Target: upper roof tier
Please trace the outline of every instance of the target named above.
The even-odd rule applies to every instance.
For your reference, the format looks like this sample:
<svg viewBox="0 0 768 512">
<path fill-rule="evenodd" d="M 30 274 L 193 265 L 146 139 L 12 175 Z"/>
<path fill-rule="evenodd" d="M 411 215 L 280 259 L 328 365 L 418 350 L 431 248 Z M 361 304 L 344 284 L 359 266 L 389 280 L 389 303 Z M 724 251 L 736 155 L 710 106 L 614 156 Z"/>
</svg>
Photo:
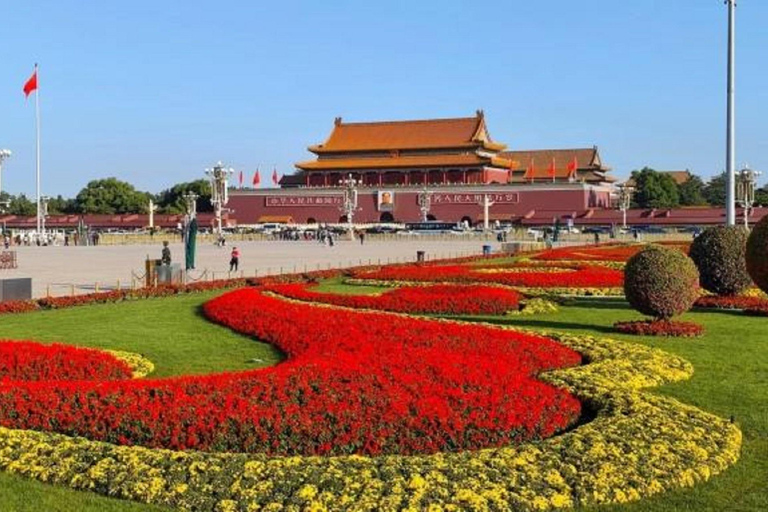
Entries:
<svg viewBox="0 0 768 512">
<path fill-rule="evenodd" d="M 483 111 L 478 110 L 475 117 L 442 119 L 353 123 L 344 123 L 341 118 L 336 118 L 333 130 L 325 143 L 311 146 L 307 149 L 317 154 L 374 151 L 389 151 L 419 149 L 462 148 L 483 148 L 498 152 L 507 146 L 492 141 L 486 127 Z"/>
<path fill-rule="evenodd" d="M 594 146 L 590 148 L 556 149 L 539 150 L 505 151 L 498 155 L 513 161 L 513 169 L 518 170 L 526 170 L 533 166 L 538 173 L 539 169 L 544 173 L 554 162 L 557 169 L 565 169 L 576 159 L 577 169 L 584 170 L 592 170 L 606 172 L 611 171 L 610 167 L 604 166 L 599 155 L 598 147 Z"/>
</svg>

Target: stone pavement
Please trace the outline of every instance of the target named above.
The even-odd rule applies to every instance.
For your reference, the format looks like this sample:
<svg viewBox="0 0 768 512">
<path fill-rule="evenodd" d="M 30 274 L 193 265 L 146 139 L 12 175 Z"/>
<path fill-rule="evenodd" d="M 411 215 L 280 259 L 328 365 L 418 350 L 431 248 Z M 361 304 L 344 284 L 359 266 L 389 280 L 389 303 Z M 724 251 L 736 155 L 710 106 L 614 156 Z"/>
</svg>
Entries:
<svg viewBox="0 0 768 512">
<path fill-rule="evenodd" d="M 48 247 L 11 247 L 18 253 L 18 269 L 0 271 L 0 278 L 32 277 L 33 297 L 68 295 L 93 292 L 97 287 L 101 290 L 114 289 L 119 283 L 121 287 L 142 286 L 146 258 L 159 259 L 162 246 L 159 242 L 154 245 L 99 246 L 95 247 L 54 246 Z M 426 238 L 387 241 L 367 240 L 362 246 L 358 241 L 340 240 L 332 248 L 313 241 L 255 241 L 238 243 L 241 252 L 240 271 L 245 276 L 285 273 L 322 268 L 355 266 L 360 264 L 414 261 L 418 250 L 424 250 L 428 259 L 480 254 L 485 243 L 491 245 L 494 251 L 499 249 L 499 243 L 480 240 L 430 240 Z M 232 245 L 222 248 L 209 244 L 198 244 L 195 270 L 189 273 L 191 279 L 228 277 L 229 257 Z M 184 263 L 183 245 L 178 242 L 171 242 L 172 262 Z"/>
</svg>

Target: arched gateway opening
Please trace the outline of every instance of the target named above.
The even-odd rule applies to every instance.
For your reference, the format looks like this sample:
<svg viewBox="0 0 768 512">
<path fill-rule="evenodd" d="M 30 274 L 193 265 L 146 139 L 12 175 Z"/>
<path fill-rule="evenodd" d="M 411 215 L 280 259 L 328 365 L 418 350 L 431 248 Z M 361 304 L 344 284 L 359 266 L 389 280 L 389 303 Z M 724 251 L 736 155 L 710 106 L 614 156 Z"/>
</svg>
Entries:
<svg viewBox="0 0 768 512">
<path fill-rule="evenodd" d="M 380 217 L 380 222 L 385 223 L 392 223 L 395 221 L 393 216 L 391 212 L 383 212 Z"/>
</svg>

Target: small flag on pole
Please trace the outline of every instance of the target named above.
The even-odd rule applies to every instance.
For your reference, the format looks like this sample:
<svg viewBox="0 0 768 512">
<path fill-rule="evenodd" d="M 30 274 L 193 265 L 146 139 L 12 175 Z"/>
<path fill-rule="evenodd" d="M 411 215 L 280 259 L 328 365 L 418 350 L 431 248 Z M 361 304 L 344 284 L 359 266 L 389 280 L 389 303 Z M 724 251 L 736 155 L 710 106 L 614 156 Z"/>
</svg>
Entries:
<svg viewBox="0 0 768 512">
<path fill-rule="evenodd" d="M 278 174 L 276 168 L 273 168 L 272 180 L 274 185 L 278 185 L 279 181 Z"/>
<path fill-rule="evenodd" d="M 532 183 L 533 183 L 535 176 L 535 171 L 534 160 L 532 157 L 528 168 L 526 170 L 524 177 L 524 179 L 528 180 Z"/>
<path fill-rule="evenodd" d="M 569 181 L 574 181 L 572 180 L 576 177 L 576 173 L 578 169 L 578 162 L 576 156 L 574 156 L 573 160 L 569 163 L 567 167 L 568 173 L 568 177 Z"/>
<path fill-rule="evenodd" d="M 32 92 L 37 90 L 38 86 L 37 79 L 37 64 L 35 64 L 35 69 L 31 77 L 27 81 L 24 85 L 23 90 L 27 98 Z"/>
<path fill-rule="evenodd" d="M 243 189 L 243 183 L 244 177 L 243 172 L 241 169 L 239 172 L 239 188 Z"/>
<path fill-rule="evenodd" d="M 553 156 L 551 164 L 549 168 L 549 174 L 552 178 L 552 181 L 555 182 L 556 172 L 556 168 L 555 159 Z"/>
<path fill-rule="evenodd" d="M 254 187 L 258 187 L 260 184 L 260 177 L 259 170 L 257 169 L 254 174 L 253 178 L 252 183 Z"/>
</svg>

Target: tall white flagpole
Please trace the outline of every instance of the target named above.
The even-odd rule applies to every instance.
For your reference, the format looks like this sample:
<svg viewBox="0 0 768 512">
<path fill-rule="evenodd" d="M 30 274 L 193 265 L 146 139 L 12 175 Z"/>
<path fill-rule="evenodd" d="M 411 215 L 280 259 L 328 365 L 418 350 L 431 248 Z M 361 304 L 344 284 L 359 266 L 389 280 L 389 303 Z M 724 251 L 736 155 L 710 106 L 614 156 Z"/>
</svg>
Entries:
<svg viewBox="0 0 768 512">
<path fill-rule="evenodd" d="M 728 32 L 727 109 L 727 131 L 726 136 L 727 140 L 726 155 L 726 225 L 734 226 L 736 221 L 735 198 L 735 107 L 734 103 L 735 91 L 735 14 L 736 0 L 726 0 L 728 7 Z"/>
<path fill-rule="evenodd" d="M 35 75 L 37 79 L 37 86 L 35 91 L 36 113 L 36 189 L 37 221 L 37 231 L 39 237 L 41 234 L 41 208 L 40 177 L 40 122 L 39 99 L 40 92 L 39 82 L 38 65 L 36 62 L 35 67 Z"/>
</svg>

